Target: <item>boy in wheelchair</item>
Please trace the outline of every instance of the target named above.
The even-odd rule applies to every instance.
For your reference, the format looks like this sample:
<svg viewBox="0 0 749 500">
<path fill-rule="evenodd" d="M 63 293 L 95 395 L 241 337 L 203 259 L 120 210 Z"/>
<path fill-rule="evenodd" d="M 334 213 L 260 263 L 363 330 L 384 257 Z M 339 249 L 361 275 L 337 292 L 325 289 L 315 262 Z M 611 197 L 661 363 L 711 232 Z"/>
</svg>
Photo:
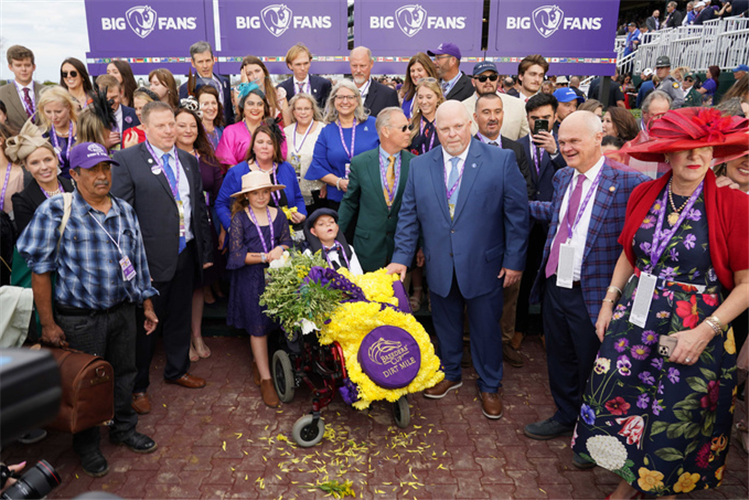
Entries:
<svg viewBox="0 0 749 500">
<path fill-rule="evenodd" d="M 337 212 L 331 209 L 323 208 L 315 211 L 305 220 L 304 232 L 307 244 L 306 252 L 313 254 L 322 249 L 322 254 L 331 269 L 337 270 L 341 267 L 345 267 L 353 274 L 364 274 L 353 247 L 347 243 L 345 236 L 339 229 Z"/>
</svg>

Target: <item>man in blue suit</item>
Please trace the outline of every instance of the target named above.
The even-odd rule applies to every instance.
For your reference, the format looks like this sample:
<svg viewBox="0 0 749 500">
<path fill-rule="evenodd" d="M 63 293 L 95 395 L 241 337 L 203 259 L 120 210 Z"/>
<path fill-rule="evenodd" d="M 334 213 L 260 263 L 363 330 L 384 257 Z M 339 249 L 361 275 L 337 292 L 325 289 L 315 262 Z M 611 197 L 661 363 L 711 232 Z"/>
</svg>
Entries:
<svg viewBox="0 0 749 500">
<path fill-rule="evenodd" d="M 543 288 L 543 322 L 545 334 L 550 387 L 558 411 L 551 418 L 525 426 L 524 433 L 530 438 L 544 440 L 571 434 L 580 411 L 583 387 L 591 372 L 600 343 L 595 331 L 595 323 L 616 263 L 623 250 L 617 240 L 623 227 L 628 199 L 633 189 L 648 178 L 641 173 L 616 170 L 610 166 L 601 152 L 602 128 L 600 118 L 588 111 L 576 111 L 566 118 L 559 130 L 559 148 L 568 166 L 555 174 L 553 180 L 554 192 L 551 202 L 531 201 L 530 208 L 532 218 L 550 223 L 541 265 L 533 290 L 531 300 L 537 299 Z M 582 469 L 594 465 L 576 456 L 573 463 Z"/>
<path fill-rule="evenodd" d="M 462 356 L 464 312 L 467 308 L 471 336 L 471 351 L 474 365 L 479 376 L 478 387 L 484 415 L 491 419 L 500 419 L 504 410 L 498 393 L 503 373 L 501 335 L 498 328 L 502 309 L 502 289 L 518 282 L 524 269 L 528 223 L 528 208 L 526 186 L 512 152 L 484 144 L 471 138 L 471 119 L 461 101 L 447 101 L 437 109 L 436 124 L 441 146 L 412 160 L 401 204 L 395 238 L 395 250 L 388 270 L 404 277 L 416 251 L 421 234 L 431 297 L 433 318 L 446 379 L 425 392 L 425 397 L 437 399 L 462 386 L 461 360 Z"/>
<path fill-rule="evenodd" d="M 287 67 L 293 72 L 292 76 L 278 85 L 278 87 L 283 88 L 286 92 L 287 99 L 290 101 L 292 97 L 298 93 L 306 93 L 313 96 L 321 110 L 325 108 L 325 105 L 331 90 L 331 81 L 326 78 L 309 74 L 312 55 L 309 49 L 301 43 L 297 43 L 288 50 L 285 59 Z"/>
<path fill-rule="evenodd" d="M 220 103 L 222 104 L 224 110 L 226 126 L 234 123 L 234 113 L 231 98 L 231 89 L 229 80 L 213 72 L 213 68 L 215 63 L 212 47 L 207 41 L 200 41 L 193 44 L 190 48 L 191 63 L 197 74 L 195 80 L 195 89 L 204 85 L 211 85 L 218 91 Z M 188 84 L 186 82 L 179 87 L 179 93 L 180 99 L 188 97 Z"/>
</svg>

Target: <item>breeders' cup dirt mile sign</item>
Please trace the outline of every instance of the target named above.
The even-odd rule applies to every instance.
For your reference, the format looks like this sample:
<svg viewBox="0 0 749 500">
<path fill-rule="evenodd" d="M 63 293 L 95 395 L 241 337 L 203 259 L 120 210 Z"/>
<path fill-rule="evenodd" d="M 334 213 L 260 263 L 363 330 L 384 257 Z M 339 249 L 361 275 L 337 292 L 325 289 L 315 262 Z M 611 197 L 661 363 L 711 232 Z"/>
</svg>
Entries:
<svg viewBox="0 0 749 500">
<path fill-rule="evenodd" d="M 371 49 L 377 62 L 374 71 L 378 73 L 404 73 L 409 59 L 418 52 L 426 52 L 446 42 L 453 43 L 460 47 L 463 62 L 478 62 L 483 54 L 481 47 L 483 7 L 483 0 L 428 0 L 424 1 L 356 0 L 354 7 L 354 37 L 356 46 L 362 45 Z"/>
<path fill-rule="evenodd" d="M 582 0 L 550 2 L 546 0 L 493 0 L 490 6 L 490 22 L 487 59 L 496 62 L 500 74 L 516 74 L 519 61 L 528 54 L 542 54 L 550 61 L 549 75 L 586 74 L 613 75 L 616 67 L 616 57 L 614 49 L 616 26 L 619 8 L 619 0 Z"/>
<path fill-rule="evenodd" d="M 85 4 L 90 48 L 87 58 L 90 73 L 94 75 L 105 73 L 107 64 L 113 59 L 123 59 L 136 66 L 136 74 L 146 74 L 155 68 L 166 68 L 178 74 L 186 73 L 189 62 L 189 45 L 200 40 L 213 40 L 214 29 L 211 2 L 163 0 L 87 0 Z"/>
</svg>

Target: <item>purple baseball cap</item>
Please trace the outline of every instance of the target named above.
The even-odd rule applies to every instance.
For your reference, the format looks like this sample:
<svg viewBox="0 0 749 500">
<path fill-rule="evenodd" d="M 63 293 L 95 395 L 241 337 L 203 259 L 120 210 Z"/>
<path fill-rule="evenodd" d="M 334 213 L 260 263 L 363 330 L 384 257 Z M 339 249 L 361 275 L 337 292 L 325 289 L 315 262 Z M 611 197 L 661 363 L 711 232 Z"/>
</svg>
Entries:
<svg viewBox="0 0 749 500">
<path fill-rule="evenodd" d="M 89 169 L 94 167 L 101 162 L 107 162 L 113 165 L 120 165 L 110 158 L 105 147 L 100 144 L 91 142 L 84 142 L 73 147 L 70 154 L 70 164 L 71 168 L 81 167 L 79 168 Z"/>
<path fill-rule="evenodd" d="M 578 104 L 584 102 L 584 98 L 582 96 L 578 96 L 576 92 L 568 87 L 564 87 L 557 89 L 553 92 L 553 96 L 557 99 L 558 102 L 564 102 L 562 103 L 570 102 L 576 99 L 578 100 Z"/>
<path fill-rule="evenodd" d="M 455 57 L 459 60 L 461 59 L 461 54 L 460 50 L 457 45 L 450 43 L 442 43 L 434 50 L 427 51 L 427 54 L 431 57 L 444 54 L 449 55 Z"/>
</svg>

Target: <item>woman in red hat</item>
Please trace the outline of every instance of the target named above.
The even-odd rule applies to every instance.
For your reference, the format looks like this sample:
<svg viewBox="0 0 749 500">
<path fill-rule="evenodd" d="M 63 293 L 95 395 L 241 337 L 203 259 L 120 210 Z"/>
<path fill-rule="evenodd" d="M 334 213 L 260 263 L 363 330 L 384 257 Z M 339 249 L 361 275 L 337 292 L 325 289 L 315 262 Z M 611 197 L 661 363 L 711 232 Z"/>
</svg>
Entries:
<svg viewBox="0 0 749 500">
<path fill-rule="evenodd" d="M 739 190 L 717 187 L 711 165 L 714 159 L 725 159 L 746 154 L 749 120 L 722 116 L 716 109 L 685 108 L 669 112 L 651 126 L 648 141 L 626 146 L 621 151 L 643 161 L 666 161 L 672 171 L 635 189 L 629 201 L 625 225 L 619 241 L 624 250 L 618 262 L 596 326 L 602 344 L 586 390 L 573 441 L 574 451 L 623 478 L 609 498 L 631 498 L 645 494 L 661 497 L 719 486 L 723 477 L 736 395 L 736 349 L 729 323 L 744 310 L 749 299 L 749 198 Z"/>
</svg>

